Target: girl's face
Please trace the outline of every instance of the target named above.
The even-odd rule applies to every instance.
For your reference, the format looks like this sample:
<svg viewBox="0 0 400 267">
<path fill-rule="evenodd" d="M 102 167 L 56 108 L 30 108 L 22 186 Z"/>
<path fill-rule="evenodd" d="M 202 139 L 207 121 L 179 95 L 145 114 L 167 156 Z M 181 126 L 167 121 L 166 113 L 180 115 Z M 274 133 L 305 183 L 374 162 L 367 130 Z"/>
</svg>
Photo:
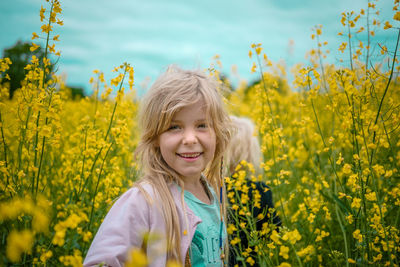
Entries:
<svg viewBox="0 0 400 267">
<path fill-rule="evenodd" d="M 183 108 L 173 116 L 171 123 L 167 131 L 161 134 L 158 139 L 158 143 L 163 158 L 169 166 L 182 176 L 184 182 L 190 180 L 194 181 L 200 178 L 201 173 L 209 162 L 213 159 L 216 146 L 216 138 L 214 130 L 211 125 L 207 124 L 205 104 L 202 99 L 197 102 Z"/>
</svg>

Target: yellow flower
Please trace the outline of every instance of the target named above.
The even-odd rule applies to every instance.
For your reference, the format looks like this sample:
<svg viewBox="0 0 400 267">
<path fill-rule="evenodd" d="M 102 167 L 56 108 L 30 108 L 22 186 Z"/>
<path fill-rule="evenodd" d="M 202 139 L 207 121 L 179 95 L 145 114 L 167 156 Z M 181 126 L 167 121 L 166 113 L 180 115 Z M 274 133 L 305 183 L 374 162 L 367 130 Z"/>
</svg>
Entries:
<svg viewBox="0 0 400 267">
<path fill-rule="evenodd" d="M 316 215 L 312 213 L 311 212 L 307 218 L 307 220 L 311 223 L 313 223 L 316 216 Z"/>
<path fill-rule="evenodd" d="M 267 244 L 268 248 L 273 249 L 275 248 L 274 242 L 269 243 Z"/>
<path fill-rule="evenodd" d="M 230 241 L 231 245 L 234 245 L 240 242 L 241 240 L 237 237 L 236 237 Z"/>
<path fill-rule="evenodd" d="M 385 170 L 383 166 L 378 164 L 376 164 L 372 167 L 374 171 L 377 176 L 381 176 L 381 175 L 385 174 Z"/>
<path fill-rule="evenodd" d="M 350 164 L 346 163 L 343 167 L 343 168 L 342 170 L 345 175 L 347 175 L 351 174 L 352 170 L 352 168 Z"/>
<path fill-rule="evenodd" d="M 278 267 L 291 267 L 291 264 L 290 264 L 286 262 L 282 262 L 279 266 L 278 264 Z"/>
<path fill-rule="evenodd" d="M 370 143 L 366 146 L 370 149 L 376 149 L 377 145 L 374 143 Z"/>
<path fill-rule="evenodd" d="M 42 232 L 44 233 L 48 231 L 49 222 L 50 222 L 48 217 L 45 212 L 42 211 L 44 210 L 36 210 L 33 215 L 32 226 L 33 230 L 36 232 Z"/>
<path fill-rule="evenodd" d="M 252 257 L 248 257 L 246 260 L 246 262 L 250 264 L 250 266 L 253 266 L 255 263 L 254 259 Z"/>
<path fill-rule="evenodd" d="M 280 250 L 279 255 L 283 257 L 284 259 L 288 259 L 289 257 L 288 253 L 289 251 L 289 247 L 287 247 L 283 245 L 280 248 Z"/>
<path fill-rule="evenodd" d="M 34 31 L 32 34 L 32 38 L 31 39 L 33 40 L 39 38 L 39 37 Z"/>
<path fill-rule="evenodd" d="M 227 233 L 231 235 L 231 233 L 232 235 L 234 231 L 237 231 L 237 229 L 234 224 L 229 224 L 227 228 Z"/>
<path fill-rule="evenodd" d="M 400 11 L 396 12 L 396 13 L 393 17 L 394 20 L 400 21 Z"/>
<path fill-rule="evenodd" d="M 13 262 L 19 262 L 21 257 L 22 252 L 23 253 L 30 253 L 31 251 L 34 239 L 34 235 L 31 231 L 27 230 L 23 230 L 19 232 L 15 230 L 12 230 L 8 236 L 7 239 L 7 243 L 6 254 L 9 259 Z"/>
<path fill-rule="evenodd" d="M 40 20 L 42 23 L 45 18 L 44 14 L 46 10 L 47 9 L 43 8 L 43 6 L 41 6 L 40 13 Z"/>
<path fill-rule="evenodd" d="M 329 232 L 326 232 L 323 230 L 316 229 L 315 234 L 316 232 L 317 236 L 315 240 L 317 242 L 322 241 L 323 238 L 328 236 L 330 235 Z"/>
<path fill-rule="evenodd" d="M 385 172 L 385 176 L 383 177 L 387 178 L 391 177 L 393 175 L 393 171 L 392 170 L 388 170 Z"/>
<path fill-rule="evenodd" d="M 253 61 L 253 64 L 251 70 L 252 73 L 256 72 L 257 67 L 255 63 Z"/>
<path fill-rule="evenodd" d="M 182 267 L 182 265 L 178 262 L 173 260 L 169 260 L 166 265 L 166 267 Z"/>
<path fill-rule="evenodd" d="M 47 59 L 45 56 L 43 59 L 43 63 L 45 67 L 50 66 L 50 59 Z"/>
<path fill-rule="evenodd" d="M 391 28 L 392 28 L 392 26 L 387 20 L 384 25 L 384 30 Z"/>
<path fill-rule="evenodd" d="M 277 231 L 275 230 L 273 230 L 271 234 L 271 237 L 270 237 L 274 242 L 275 243 L 279 245 L 281 245 L 280 238 L 280 237 Z"/>
<path fill-rule="evenodd" d="M 361 199 L 359 198 L 353 198 L 353 200 L 351 204 L 351 208 L 356 208 L 356 209 L 360 208 L 361 203 Z"/>
<path fill-rule="evenodd" d="M 34 43 L 33 42 L 31 47 L 30 48 L 31 53 L 32 52 L 38 49 L 39 47 L 39 45 L 37 45 Z"/>
<path fill-rule="evenodd" d="M 353 233 L 353 237 L 359 241 L 357 242 L 362 242 L 363 238 L 362 234 L 361 234 L 359 229 L 356 229 Z"/>
<path fill-rule="evenodd" d="M 62 229 L 56 230 L 56 226 L 55 228 L 56 232 L 53 238 L 52 242 L 54 245 L 63 246 L 65 242 L 64 237 L 65 239 L 66 229 Z"/>
<path fill-rule="evenodd" d="M 355 264 L 356 262 L 356 261 L 350 258 L 348 258 L 348 262 L 352 264 Z"/>
<path fill-rule="evenodd" d="M 282 237 L 282 240 L 286 241 L 287 239 L 293 245 L 302 238 L 301 237 L 301 236 L 297 229 L 294 229 L 296 230 L 286 232 Z"/>
<path fill-rule="evenodd" d="M 85 242 L 89 242 L 92 237 L 92 233 L 89 231 L 88 231 L 84 233 L 83 236 L 83 241 Z"/>
<path fill-rule="evenodd" d="M 146 255 L 145 254 L 142 250 L 137 248 L 133 248 L 129 253 L 129 257 L 127 262 L 126 262 L 125 266 L 130 267 L 144 267 L 148 265 L 149 263 L 149 262 Z"/>
<path fill-rule="evenodd" d="M 376 256 L 377 257 L 373 256 L 373 261 L 376 262 L 381 260 L 382 258 L 382 254 L 380 253 Z"/>
<path fill-rule="evenodd" d="M 49 251 L 46 252 L 41 254 L 40 258 L 41 262 L 45 263 L 47 260 L 53 256 L 53 252 L 49 250 Z"/>
<path fill-rule="evenodd" d="M 33 64 L 38 64 L 39 63 L 39 59 L 34 55 L 32 55 L 31 62 Z"/>
<path fill-rule="evenodd" d="M 51 30 L 52 32 L 52 26 L 47 24 L 43 24 L 41 27 L 42 31 L 43 32 L 48 34 Z"/>
<path fill-rule="evenodd" d="M 343 159 L 342 155 L 340 151 L 338 158 L 336 162 L 337 165 L 339 165 L 343 162 L 344 158 Z"/>
<path fill-rule="evenodd" d="M 66 266 L 82 266 L 82 261 L 83 261 L 81 253 L 79 250 L 75 249 L 73 255 L 62 256 L 59 258 L 62 263 Z"/>
<path fill-rule="evenodd" d="M 297 252 L 297 254 L 301 257 L 303 257 L 314 253 L 315 252 L 315 248 L 311 245 L 308 245 L 307 247 Z"/>
<path fill-rule="evenodd" d="M 365 195 L 366 199 L 370 201 L 377 201 L 376 193 L 375 192 L 371 192 L 366 194 Z"/>
<path fill-rule="evenodd" d="M 351 224 L 355 221 L 354 220 L 353 215 L 351 214 L 347 216 L 346 215 L 346 219 L 350 225 Z"/>
<path fill-rule="evenodd" d="M 62 9 L 59 2 L 55 1 L 54 0 L 53 11 L 56 13 L 61 13 L 62 11 Z"/>
</svg>

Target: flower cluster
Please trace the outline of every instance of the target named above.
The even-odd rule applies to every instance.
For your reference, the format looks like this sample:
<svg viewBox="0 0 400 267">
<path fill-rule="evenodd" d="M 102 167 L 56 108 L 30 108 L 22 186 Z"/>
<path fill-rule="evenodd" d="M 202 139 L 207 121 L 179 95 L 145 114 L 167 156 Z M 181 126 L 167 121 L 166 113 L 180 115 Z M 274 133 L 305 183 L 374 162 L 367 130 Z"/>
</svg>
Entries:
<svg viewBox="0 0 400 267">
<path fill-rule="evenodd" d="M 253 44 L 249 53 L 252 63 L 251 71 L 259 74 L 259 81 L 250 86 L 241 83 L 238 89 L 224 93 L 229 110 L 234 115 L 251 117 L 257 126 L 263 155 L 261 167 L 263 174 L 256 177 L 254 169 L 258 167 L 244 161 L 238 165 L 233 176 L 225 178 L 229 205 L 227 227 L 231 256 L 238 266 L 327 266 L 362 265 L 399 266 L 400 240 L 400 184 L 399 180 L 400 154 L 400 87 L 398 56 L 398 43 L 381 43 L 380 30 L 392 34 L 398 40 L 400 35 L 398 25 L 400 20 L 399 1 L 394 0 L 392 21 L 380 21 L 378 3 L 371 1 L 361 11 L 343 13 L 340 20 L 344 30 L 337 36 L 344 41 L 337 50 L 342 65 L 325 64 L 326 57 L 332 53 L 323 37 L 325 31 L 321 25 L 314 27 L 311 37 L 317 43 L 306 56 L 310 63 L 297 65 L 293 68 L 294 84 L 289 86 L 285 65 L 273 63 L 264 52 L 262 44 Z M 138 142 L 136 115 L 138 103 L 134 90 L 134 69 L 127 62 L 114 69 L 115 76 L 108 82 L 101 71 L 95 70 L 91 79 L 94 95 L 73 100 L 70 90 L 54 72 L 55 68 L 50 59 L 62 55 L 55 47 L 60 36 L 53 33 L 57 26 L 62 26 L 62 9 L 59 0 L 47 0 L 40 10 L 41 34 L 32 33 L 32 52 L 44 43 L 45 55 L 42 59 L 33 55 L 25 69 L 25 79 L 10 101 L 6 72 L 12 63 L 9 58 L 0 59 L 0 226 L 1 233 L 0 265 L 80 266 L 95 232 L 115 199 L 131 186 L 137 177 L 137 166 L 132 154 Z M 152 262 L 141 249 L 131 249 L 126 266 L 145 266 Z M 276 209 L 267 209 L 262 198 L 272 192 Z M 212 75 L 218 76 L 222 63 L 217 55 L 210 69 Z M 168 262 L 169 267 L 180 266 L 175 262 Z M 220 79 L 220 83 L 230 83 L 225 79 Z"/>
</svg>

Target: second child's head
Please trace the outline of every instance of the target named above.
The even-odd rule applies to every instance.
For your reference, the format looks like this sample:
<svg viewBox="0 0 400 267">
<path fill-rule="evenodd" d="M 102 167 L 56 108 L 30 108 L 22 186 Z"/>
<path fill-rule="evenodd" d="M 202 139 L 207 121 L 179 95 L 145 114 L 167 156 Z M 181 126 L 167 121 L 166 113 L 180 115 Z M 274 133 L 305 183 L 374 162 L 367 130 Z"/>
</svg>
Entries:
<svg viewBox="0 0 400 267">
<path fill-rule="evenodd" d="M 209 180 L 218 176 L 222 156 L 229 139 L 229 118 L 223 109 L 223 102 L 217 89 L 217 85 L 212 78 L 199 71 L 189 71 L 172 66 L 154 82 L 142 101 L 139 116 L 142 133 L 140 142 L 138 146 L 138 152 L 141 157 L 144 173 L 148 175 L 155 174 L 161 174 L 169 182 L 173 180 L 180 182 L 193 178 L 199 178 L 204 169 Z"/>
<path fill-rule="evenodd" d="M 229 175 L 232 175 L 235 171 L 235 169 L 239 163 L 243 160 L 247 162 L 252 164 L 255 169 L 256 175 L 261 174 L 260 164 L 262 156 L 262 154 L 258 138 L 258 134 L 255 133 L 255 125 L 249 118 L 243 117 L 230 116 L 233 125 L 235 129 L 234 133 L 231 138 L 231 141 L 228 146 L 226 152 L 226 156 L 228 167 Z"/>
</svg>

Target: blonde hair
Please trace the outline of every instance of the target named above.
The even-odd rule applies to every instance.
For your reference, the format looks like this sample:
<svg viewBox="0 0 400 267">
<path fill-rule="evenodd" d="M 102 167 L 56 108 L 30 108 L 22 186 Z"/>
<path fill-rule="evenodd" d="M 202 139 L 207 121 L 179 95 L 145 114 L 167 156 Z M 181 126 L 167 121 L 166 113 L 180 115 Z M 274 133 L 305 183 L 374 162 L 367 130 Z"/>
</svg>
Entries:
<svg viewBox="0 0 400 267">
<path fill-rule="evenodd" d="M 166 224 L 167 258 L 180 261 L 181 257 L 180 245 L 181 239 L 181 229 L 176 206 L 169 188 L 171 183 L 175 182 L 184 188 L 180 175 L 166 163 L 162 156 L 157 142 L 160 134 L 167 130 L 174 115 L 182 108 L 195 103 L 201 99 L 205 102 L 205 107 L 208 121 L 215 131 L 216 139 L 216 146 L 214 157 L 208 165 L 205 172 L 205 177 L 220 198 L 219 188 L 221 180 L 220 173 L 222 157 L 230 138 L 230 120 L 224 109 L 222 98 L 217 89 L 217 84 L 212 78 L 207 76 L 202 71 L 195 71 L 183 70 L 175 66 L 171 66 L 153 84 L 142 100 L 139 115 L 139 123 L 142 131 L 136 154 L 140 160 L 143 175 L 137 184 L 142 193 L 140 183 L 145 182 L 150 183 L 160 198 L 161 210 Z M 223 212 L 225 216 L 225 200 L 223 206 Z M 183 203 L 183 189 L 181 198 Z"/>
<path fill-rule="evenodd" d="M 225 157 L 227 161 L 229 175 L 233 174 L 237 165 L 243 160 L 253 164 L 257 175 L 261 173 L 260 166 L 262 155 L 260 146 L 258 138 L 258 135 L 255 135 L 255 127 L 253 123 L 250 119 L 243 117 L 237 117 L 232 115 L 230 117 L 235 130 L 232 135 L 231 140 L 227 148 Z"/>
</svg>

